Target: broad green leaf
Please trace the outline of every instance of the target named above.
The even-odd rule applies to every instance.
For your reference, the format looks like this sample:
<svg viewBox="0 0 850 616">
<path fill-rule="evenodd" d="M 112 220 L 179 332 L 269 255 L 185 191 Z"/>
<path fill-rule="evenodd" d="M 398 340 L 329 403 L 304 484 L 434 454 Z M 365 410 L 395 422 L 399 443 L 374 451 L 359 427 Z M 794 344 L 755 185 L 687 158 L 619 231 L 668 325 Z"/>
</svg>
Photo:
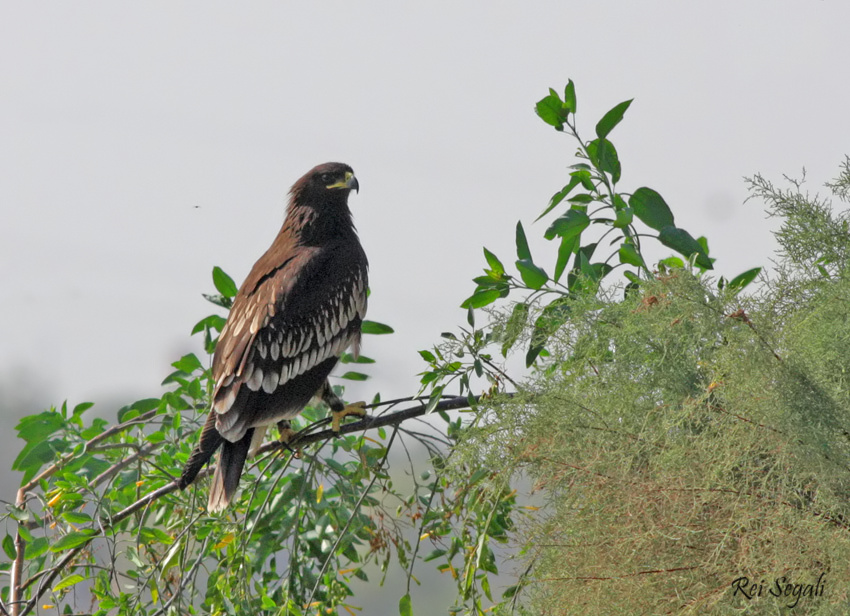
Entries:
<svg viewBox="0 0 850 616">
<path fill-rule="evenodd" d="M 79 404 L 75 406 L 72 412 L 73 417 L 81 414 L 93 406 L 94 406 L 94 402 L 85 402 Z"/>
<path fill-rule="evenodd" d="M 566 111 L 562 102 L 558 96 L 554 91 L 550 90 L 550 94 L 539 101 L 536 105 L 535 109 L 537 114 L 543 121 L 561 131 L 563 130 L 563 120 L 566 116 Z"/>
<path fill-rule="evenodd" d="M 191 335 L 204 331 L 207 328 L 212 329 L 220 333 L 226 322 L 225 318 L 218 315 L 211 315 L 197 322 L 191 331 Z"/>
<path fill-rule="evenodd" d="M 683 260 L 674 256 L 672 256 L 667 258 L 659 260 L 658 264 L 669 269 L 681 269 L 685 267 L 685 264 Z"/>
<path fill-rule="evenodd" d="M 34 559 L 45 553 L 49 547 L 49 540 L 45 537 L 40 537 L 31 542 L 27 543 L 25 551 L 25 559 L 30 560 Z"/>
<path fill-rule="evenodd" d="M 80 546 L 85 544 L 96 534 L 94 530 L 90 529 L 84 529 L 86 530 L 72 532 L 62 537 L 54 544 L 49 548 L 53 552 L 58 552 Z"/>
<path fill-rule="evenodd" d="M 547 214 L 563 200 L 582 180 L 574 173 L 571 178 L 570 182 L 559 191 L 552 196 L 546 208 L 538 217 L 535 221 L 539 220 Z"/>
<path fill-rule="evenodd" d="M 570 175 L 578 178 L 583 187 L 590 192 L 595 192 L 596 186 L 593 181 L 593 177 L 589 166 L 583 163 L 578 165 L 572 165 L 576 170 L 571 173 Z"/>
<path fill-rule="evenodd" d="M 359 372 L 349 371 L 338 377 L 340 378 L 355 381 L 364 381 L 370 379 L 369 375 Z"/>
<path fill-rule="evenodd" d="M 491 252 L 485 247 L 483 249 L 486 260 L 489 266 L 491 271 L 495 276 L 496 278 L 500 278 L 503 273 L 504 275 L 505 270 L 503 265 L 496 255 Z"/>
<path fill-rule="evenodd" d="M 431 394 L 428 402 L 425 409 L 425 415 L 429 414 L 434 411 L 434 410 L 441 400 L 445 385 L 442 385 L 437 387 L 433 390 Z"/>
<path fill-rule="evenodd" d="M 612 143 L 605 139 L 599 139 L 591 142 L 587 145 L 587 150 L 591 160 L 603 171 L 607 173 L 611 176 L 612 182 L 616 184 L 619 180 L 621 175 L 621 167 L 616 150 Z"/>
<path fill-rule="evenodd" d="M 16 557 L 16 551 L 15 547 L 14 540 L 10 534 L 6 534 L 2 542 L 3 550 L 8 558 L 12 561 L 14 561 Z"/>
<path fill-rule="evenodd" d="M 496 289 L 485 289 L 474 293 L 462 303 L 460 307 L 465 309 L 472 308 L 480 308 L 490 304 L 500 298 L 502 295 L 500 291 Z"/>
<path fill-rule="evenodd" d="M 363 320 L 361 326 L 361 332 L 365 334 L 381 335 L 394 333 L 393 328 L 388 325 L 368 320 Z"/>
<path fill-rule="evenodd" d="M 162 578 L 170 568 L 178 564 L 181 555 L 183 551 L 183 541 L 176 541 L 169 549 L 165 556 L 162 560 L 160 566 L 160 578 Z"/>
<path fill-rule="evenodd" d="M 521 221 L 518 221 L 516 228 L 516 242 L 517 258 L 520 260 L 524 260 L 533 261 L 527 240 Z"/>
<path fill-rule="evenodd" d="M 548 276 L 543 269 L 534 264 L 530 259 L 521 259 L 516 262 L 516 266 L 524 283 L 529 287 L 536 290 L 541 288 L 549 280 Z"/>
<path fill-rule="evenodd" d="M 420 350 L 419 353 L 422 358 L 426 361 L 430 363 L 432 363 L 436 362 L 436 357 L 430 351 L 424 350 Z"/>
<path fill-rule="evenodd" d="M 580 240 L 580 235 L 576 235 L 569 237 L 563 237 L 560 244 L 554 274 L 554 279 L 557 283 L 567 266 L 570 258 L 574 252 Z"/>
<path fill-rule="evenodd" d="M 758 276 L 761 271 L 762 267 L 757 267 L 746 271 L 733 278 L 728 284 L 728 287 L 736 292 L 738 292 L 750 284 Z"/>
<path fill-rule="evenodd" d="M 540 354 L 545 348 L 544 344 L 539 344 L 531 343 L 525 357 L 526 367 L 531 367 L 535 362 L 537 358 Z"/>
<path fill-rule="evenodd" d="M 399 616 L 413 616 L 410 594 L 406 594 L 399 600 Z"/>
<path fill-rule="evenodd" d="M 616 218 L 613 224 L 614 227 L 619 228 L 626 228 L 632 223 L 633 219 L 633 210 L 629 207 L 624 207 L 626 208 L 616 210 Z"/>
<path fill-rule="evenodd" d="M 712 263 L 701 245 L 686 231 L 671 225 L 661 229 L 658 238 L 661 243 L 666 246 L 675 250 L 687 258 L 695 254 L 697 255 L 695 263 L 706 269 L 713 269 Z"/>
<path fill-rule="evenodd" d="M 185 355 L 180 359 L 172 363 L 173 367 L 188 374 L 190 374 L 197 370 L 203 370 L 203 366 L 200 361 L 194 353 L 190 353 Z"/>
<path fill-rule="evenodd" d="M 578 204 L 585 206 L 595 200 L 594 196 L 590 194 L 580 193 L 569 198 L 568 201 L 574 206 Z M 574 209 L 578 209 L 574 207 Z"/>
<path fill-rule="evenodd" d="M 622 243 L 618 252 L 620 262 L 626 264 L 642 267 L 645 266 L 644 261 L 636 249 L 634 245 L 627 243 Z"/>
<path fill-rule="evenodd" d="M 363 355 L 359 355 L 356 359 L 352 354 L 348 353 L 343 353 L 340 357 L 340 362 L 344 364 L 352 363 L 361 364 L 371 364 L 375 363 L 375 360 L 369 357 Z"/>
<path fill-rule="evenodd" d="M 162 400 L 158 398 L 149 398 L 134 402 L 133 404 L 121 408 L 118 412 L 118 419 L 120 423 L 124 421 L 158 407 Z"/>
<path fill-rule="evenodd" d="M 577 108 L 577 102 L 576 97 L 575 86 L 571 78 L 565 88 L 564 99 L 564 104 L 567 109 L 571 112 L 576 114 Z"/>
<path fill-rule="evenodd" d="M 79 574 L 72 574 L 65 577 L 53 588 L 53 592 L 55 593 L 74 585 L 85 580 L 83 576 Z"/>
<path fill-rule="evenodd" d="M 629 199 L 629 204 L 637 217 L 649 227 L 659 231 L 666 227 L 674 225 L 674 220 L 673 215 L 669 207 L 661 196 L 655 191 L 649 188 L 643 187 L 637 190 Z"/>
<path fill-rule="evenodd" d="M 62 517 L 68 522 L 72 524 L 84 524 L 88 523 L 92 521 L 92 517 L 88 514 L 82 512 L 69 511 L 62 513 Z"/>
<path fill-rule="evenodd" d="M 65 424 L 62 416 L 54 410 L 47 411 L 22 418 L 16 427 L 18 433 L 18 437 L 28 442 L 40 442 L 50 435 L 61 429 Z"/>
<path fill-rule="evenodd" d="M 630 99 L 619 104 L 614 107 L 606 113 L 596 126 L 596 134 L 600 139 L 604 139 L 622 119 L 626 110 L 627 110 L 634 99 Z"/>
<path fill-rule="evenodd" d="M 575 237 L 581 234 L 590 224 L 590 218 L 586 213 L 576 209 L 570 209 L 563 215 L 554 221 L 546 231 L 544 236 L 548 241 L 557 236 L 565 239 Z"/>
<path fill-rule="evenodd" d="M 238 291 L 238 289 L 232 278 L 216 265 L 213 269 L 212 275 L 215 288 L 225 297 L 230 298 L 235 297 Z"/>
</svg>

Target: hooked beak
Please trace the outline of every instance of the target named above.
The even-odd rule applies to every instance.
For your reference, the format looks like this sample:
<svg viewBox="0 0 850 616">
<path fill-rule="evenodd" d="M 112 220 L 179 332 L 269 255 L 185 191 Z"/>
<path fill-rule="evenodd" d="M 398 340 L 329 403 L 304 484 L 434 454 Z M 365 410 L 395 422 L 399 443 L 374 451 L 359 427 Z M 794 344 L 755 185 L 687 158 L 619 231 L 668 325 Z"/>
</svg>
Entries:
<svg viewBox="0 0 850 616">
<path fill-rule="evenodd" d="M 345 179 L 343 180 L 327 186 L 326 188 L 331 189 L 341 189 L 343 188 L 356 191 L 359 193 L 359 185 L 358 181 L 352 172 L 348 171 L 345 174 Z"/>
<path fill-rule="evenodd" d="M 359 182 L 352 172 L 347 172 L 346 175 L 345 186 L 351 190 L 353 190 L 359 193 Z"/>
</svg>

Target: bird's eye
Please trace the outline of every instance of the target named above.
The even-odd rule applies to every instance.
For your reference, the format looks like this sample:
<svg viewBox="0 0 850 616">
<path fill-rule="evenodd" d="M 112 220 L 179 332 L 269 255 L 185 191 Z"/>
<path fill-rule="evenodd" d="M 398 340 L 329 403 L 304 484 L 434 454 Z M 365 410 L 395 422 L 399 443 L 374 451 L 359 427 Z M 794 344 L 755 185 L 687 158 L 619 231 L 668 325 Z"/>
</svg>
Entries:
<svg viewBox="0 0 850 616">
<path fill-rule="evenodd" d="M 321 181 L 326 185 L 332 183 L 334 179 L 333 174 L 329 173 L 323 173 L 321 176 Z"/>
</svg>

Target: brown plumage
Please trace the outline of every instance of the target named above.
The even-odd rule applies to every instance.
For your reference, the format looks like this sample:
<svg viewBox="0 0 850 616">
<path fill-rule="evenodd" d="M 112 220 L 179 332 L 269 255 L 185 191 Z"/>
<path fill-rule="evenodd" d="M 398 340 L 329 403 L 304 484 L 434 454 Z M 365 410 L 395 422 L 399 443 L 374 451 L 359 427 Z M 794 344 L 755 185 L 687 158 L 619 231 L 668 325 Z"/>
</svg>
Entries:
<svg viewBox="0 0 850 616">
<path fill-rule="evenodd" d="M 337 413 L 344 408 L 327 383 L 327 378 L 345 349 L 351 346 L 355 355 L 359 349 L 361 324 L 366 310 L 367 260 L 354 228 L 347 202 L 350 191 L 360 188 L 350 166 L 339 163 L 328 163 L 315 167 L 292 186 L 286 217 L 279 233 L 266 253 L 257 261 L 236 296 L 216 348 L 212 370 L 214 385 L 212 407 L 198 444 L 188 460 L 178 484 L 184 490 L 219 447 L 222 449 L 213 479 L 208 504 L 209 511 L 221 511 L 233 498 L 249 451 L 259 446 L 269 425 L 297 416 L 313 396 L 320 396 Z"/>
</svg>

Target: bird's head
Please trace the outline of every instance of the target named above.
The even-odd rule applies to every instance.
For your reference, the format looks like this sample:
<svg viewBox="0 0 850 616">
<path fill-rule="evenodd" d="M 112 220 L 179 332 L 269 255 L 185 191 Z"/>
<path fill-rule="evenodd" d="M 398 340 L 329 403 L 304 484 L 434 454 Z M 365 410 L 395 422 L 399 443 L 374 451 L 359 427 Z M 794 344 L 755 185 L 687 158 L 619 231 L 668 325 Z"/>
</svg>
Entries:
<svg viewBox="0 0 850 616">
<path fill-rule="evenodd" d="M 352 190 L 359 191 L 359 184 L 351 167 L 347 164 L 331 162 L 316 166 L 293 185 L 291 192 L 293 200 L 301 204 L 310 204 L 317 205 L 325 203 L 337 203 L 346 204 L 348 195 Z"/>
</svg>

